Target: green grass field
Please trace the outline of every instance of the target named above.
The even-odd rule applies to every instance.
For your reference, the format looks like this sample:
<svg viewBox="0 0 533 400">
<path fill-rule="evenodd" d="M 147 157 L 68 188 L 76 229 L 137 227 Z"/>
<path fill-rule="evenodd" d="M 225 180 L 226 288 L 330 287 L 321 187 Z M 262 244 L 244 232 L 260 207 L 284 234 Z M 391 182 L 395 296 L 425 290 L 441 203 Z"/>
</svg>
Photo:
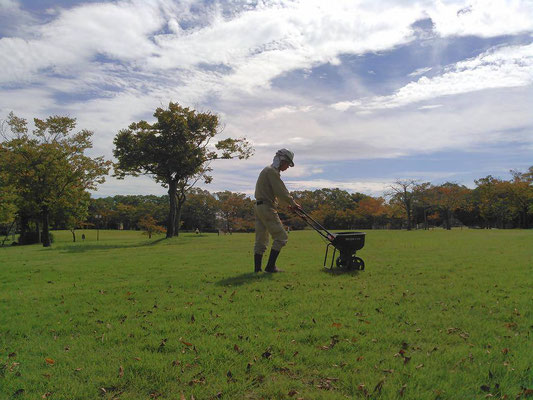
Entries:
<svg viewBox="0 0 533 400">
<path fill-rule="evenodd" d="M 368 231 L 365 246 L 358 254 L 367 262 L 365 272 L 329 273 L 322 268 L 325 245 L 314 231 L 293 232 L 277 263 L 284 274 L 253 274 L 253 234 L 235 234 L 228 236 L 183 234 L 171 240 L 149 239 L 138 232 L 101 232 L 97 243 L 95 231 L 86 231 L 86 241 L 71 244 L 71 232 L 55 232 L 55 244 L 47 249 L 37 246 L 0 248 L 0 399 L 353 399 L 447 399 L 524 398 L 533 395 L 533 231 L 436 230 L 432 231 Z"/>
</svg>

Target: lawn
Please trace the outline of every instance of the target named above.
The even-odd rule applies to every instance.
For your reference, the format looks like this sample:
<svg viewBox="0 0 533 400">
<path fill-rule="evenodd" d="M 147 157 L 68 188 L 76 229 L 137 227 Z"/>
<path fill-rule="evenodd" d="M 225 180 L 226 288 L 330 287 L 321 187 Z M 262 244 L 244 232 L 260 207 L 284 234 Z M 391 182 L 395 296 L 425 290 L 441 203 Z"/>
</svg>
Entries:
<svg viewBox="0 0 533 400">
<path fill-rule="evenodd" d="M 56 232 L 52 249 L 38 246 L 0 248 L 0 399 L 349 399 L 444 399 L 525 398 L 533 394 L 533 231 L 507 230 L 436 230 L 428 231 L 367 231 L 366 246 L 358 253 L 366 262 L 365 272 L 331 273 L 322 268 L 325 244 L 314 231 L 291 232 L 288 244 L 277 261 L 284 274 L 253 274 L 253 234 L 184 234 L 170 240 L 143 237 L 139 232 L 99 231 L 99 242 L 94 231 L 86 231 L 86 241 L 73 243 L 70 232 Z"/>
</svg>

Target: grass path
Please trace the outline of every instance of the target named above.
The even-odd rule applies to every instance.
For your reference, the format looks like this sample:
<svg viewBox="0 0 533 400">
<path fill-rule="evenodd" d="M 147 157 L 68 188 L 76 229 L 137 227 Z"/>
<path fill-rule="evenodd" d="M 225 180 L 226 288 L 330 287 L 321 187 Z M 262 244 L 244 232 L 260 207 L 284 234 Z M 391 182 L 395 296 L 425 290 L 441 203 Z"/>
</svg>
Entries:
<svg viewBox="0 0 533 400">
<path fill-rule="evenodd" d="M 84 243 L 70 243 L 70 232 L 55 232 L 56 242 L 50 250 L 39 246 L 0 248 L 0 399 L 191 399 L 297 399 L 392 398 L 413 399 L 483 399 L 488 397 L 513 399 L 533 394 L 533 231 L 437 231 L 368 231 L 365 248 L 358 253 L 368 265 L 365 271 L 332 275 L 321 268 L 325 247 L 316 232 L 291 232 L 289 243 L 280 256 L 279 265 L 287 272 L 275 275 L 253 274 L 253 234 L 235 234 L 228 236 L 183 234 L 172 240 L 147 239 L 136 232 L 100 231 L 100 241 L 94 241 L 94 232 L 87 232 Z"/>
</svg>

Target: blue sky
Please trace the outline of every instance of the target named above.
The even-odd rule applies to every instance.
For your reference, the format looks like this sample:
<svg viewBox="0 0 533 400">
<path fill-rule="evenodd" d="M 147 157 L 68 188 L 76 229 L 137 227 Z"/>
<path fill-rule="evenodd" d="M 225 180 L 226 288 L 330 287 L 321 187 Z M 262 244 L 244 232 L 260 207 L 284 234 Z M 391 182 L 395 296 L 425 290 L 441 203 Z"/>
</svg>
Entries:
<svg viewBox="0 0 533 400">
<path fill-rule="evenodd" d="M 205 188 L 211 191 L 228 190 L 252 194 L 257 174 L 279 148 L 294 150 L 296 166 L 283 174 L 290 191 L 334 187 L 380 196 L 395 179 L 414 179 L 437 184 L 450 181 L 473 187 L 475 179 L 490 175 L 508 179 L 510 169 L 526 170 L 533 162 L 533 2 L 528 0 L 421 0 L 417 1 L 383 0 L 364 1 L 344 0 L 201 1 L 197 0 L 35 1 L 0 0 L 0 119 L 10 112 L 29 119 L 56 114 L 77 117 L 80 128 L 94 130 L 92 154 L 112 158 L 113 138 L 119 130 L 140 119 L 151 120 L 154 109 L 171 101 L 219 114 L 225 128 L 220 137 L 245 137 L 255 145 L 255 155 L 247 161 L 215 161 L 213 182 Z M 165 193 L 164 189 L 146 177 L 120 180 L 109 178 L 94 195 Z"/>
</svg>

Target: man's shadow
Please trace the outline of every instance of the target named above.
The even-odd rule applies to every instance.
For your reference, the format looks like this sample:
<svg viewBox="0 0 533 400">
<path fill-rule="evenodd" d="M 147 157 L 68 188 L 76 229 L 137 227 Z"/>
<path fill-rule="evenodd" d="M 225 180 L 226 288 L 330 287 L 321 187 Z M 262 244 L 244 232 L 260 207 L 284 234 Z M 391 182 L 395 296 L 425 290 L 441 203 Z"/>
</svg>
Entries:
<svg viewBox="0 0 533 400">
<path fill-rule="evenodd" d="M 250 272 L 252 273 L 246 273 L 238 275 L 233 277 L 225 278 L 215 283 L 220 286 L 238 286 L 260 280 L 265 279 L 271 279 L 273 274 L 264 272 L 258 273 Z"/>
</svg>

